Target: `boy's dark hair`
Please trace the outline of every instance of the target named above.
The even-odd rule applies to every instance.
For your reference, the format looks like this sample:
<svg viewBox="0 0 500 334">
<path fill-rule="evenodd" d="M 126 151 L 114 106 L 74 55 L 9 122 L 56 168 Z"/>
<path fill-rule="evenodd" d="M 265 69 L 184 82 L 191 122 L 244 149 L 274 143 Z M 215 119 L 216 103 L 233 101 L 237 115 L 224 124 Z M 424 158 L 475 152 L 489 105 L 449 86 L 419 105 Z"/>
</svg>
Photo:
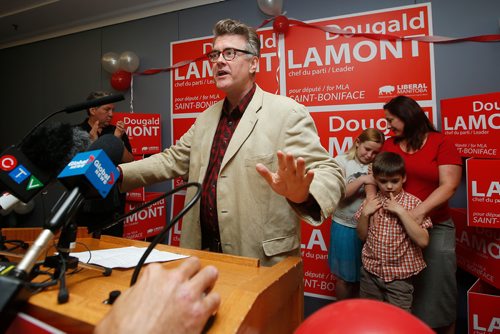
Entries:
<svg viewBox="0 0 500 334">
<path fill-rule="evenodd" d="M 377 154 L 373 162 L 372 166 L 373 176 L 391 176 L 400 175 L 404 177 L 406 175 L 405 164 L 403 158 L 399 154 L 392 152 L 382 152 Z"/>
</svg>

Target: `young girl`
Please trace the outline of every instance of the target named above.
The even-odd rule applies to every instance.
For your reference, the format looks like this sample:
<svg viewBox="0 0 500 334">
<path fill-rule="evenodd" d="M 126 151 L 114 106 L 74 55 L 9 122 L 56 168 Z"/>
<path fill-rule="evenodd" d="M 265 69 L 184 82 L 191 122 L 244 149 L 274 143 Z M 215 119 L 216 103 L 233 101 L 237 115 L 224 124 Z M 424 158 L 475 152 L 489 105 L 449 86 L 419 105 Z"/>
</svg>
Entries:
<svg viewBox="0 0 500 334">
<path fill-rule="evenodd" d="M 346 185 L 346 191 L 345 198 L 339 203 L 332 220 L 329 255 L 329 263 L 331 271 L 336 277 L 336 300 L 358 297 L 359 287 L 362 243 L 357 236 L 356 227 L 357 222 L 352 218 L 365 198 L 364 184 L 375 184 L 372 176 L 368 174 L 368 167 L 382 147 L 385 139 L 383 132 L 373 128 L 367 128 L 359 135 L 348 152 L 334 158 L 344 170 Z"/>
</svg>

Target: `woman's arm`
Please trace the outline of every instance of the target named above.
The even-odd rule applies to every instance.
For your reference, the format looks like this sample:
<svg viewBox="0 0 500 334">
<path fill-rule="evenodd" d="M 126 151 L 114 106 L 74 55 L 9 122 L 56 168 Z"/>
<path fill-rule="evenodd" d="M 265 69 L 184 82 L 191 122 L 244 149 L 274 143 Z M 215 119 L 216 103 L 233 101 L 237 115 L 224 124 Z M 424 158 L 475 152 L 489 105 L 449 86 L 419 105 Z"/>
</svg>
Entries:
<svg viewBox="0 0 500 334">
<path fill-rule="evenodd" d="M 420 226 L 409 212 L 405 210 L 398 215 L 398 216 L 405 229 L 406 232 L 410 238 L 418 247 L 423 248 L 427 247 L 429 242 L 429 235 L 428 231 Z"/>
<path fill-rule="evenodd" d="M 421 204 L 411 211 L 411 213 L 417 222 L 421 224 L 424 218 L 429 215 L 429 212 L 447 201 L 452 197 L 460 183 L 462 172 L 462 167 L 458 165 L 442 165 L 438 167 L 439 173 L 439 185 Z"/>
</svg>

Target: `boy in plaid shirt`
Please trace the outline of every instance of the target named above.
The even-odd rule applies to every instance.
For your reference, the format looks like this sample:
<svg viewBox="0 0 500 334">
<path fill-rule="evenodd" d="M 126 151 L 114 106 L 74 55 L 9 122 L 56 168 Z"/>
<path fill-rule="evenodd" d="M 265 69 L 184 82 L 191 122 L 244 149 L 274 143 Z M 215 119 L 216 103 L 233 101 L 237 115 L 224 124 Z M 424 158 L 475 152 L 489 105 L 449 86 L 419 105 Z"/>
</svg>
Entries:
<svg viewBox="0 0 500 334">
<path fill-rule="evenodd" d="M 413 289 L 412 278 L 426 267 L 421 250 L 428 245 L 429 239 L 427 228 L 433 227 L 430 218 L 426 217 L 420 226 L 408 212 L 421 203 L 419 199 L 403 190 L 403 185 L 406 180 L 406 174 L 404 162 L 400 155 L 390 152 L 383 152 L 378 154 L 373 162 L 372 169 L 373 175 L 378 187 L 376 198 L 366 199 L 354 216 L 358 221 L 357 229 L 360 239 L 365 241 L 362 251 L 362 265 L 360 283 L 360 297 L 374 299 L 388 302 L 410 312 L 413 298 Z"/>
</svg>

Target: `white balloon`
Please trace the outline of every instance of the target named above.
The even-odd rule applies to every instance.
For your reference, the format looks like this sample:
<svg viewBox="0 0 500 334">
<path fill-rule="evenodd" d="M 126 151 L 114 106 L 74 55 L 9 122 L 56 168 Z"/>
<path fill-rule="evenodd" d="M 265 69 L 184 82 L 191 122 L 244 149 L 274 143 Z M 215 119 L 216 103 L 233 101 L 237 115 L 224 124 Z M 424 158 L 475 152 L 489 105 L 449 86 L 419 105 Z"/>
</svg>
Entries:
<svg viewBox="0 0 500 334">
<path fill-rule="evenodd" d="M 119 62 L 119 68 L 122 70 L 133 73 L 134 72 L 138 69 L 139 65 L 139 59 L 137 55 L 134 52 L 130 51 L 125 51 L 120 55 Z"/>
<path fill-rule="evenodd" d="M 280 15 L 282 14 L 283 0 L 257 0 L 258 5 L 260 9 L 261 10 L 266 14 L 275 16 Z"/>
<path fill-rule="evenodd" d="M 112 73 L 116 72 L 119 68 L 119 55 L 113 52 L 107 52 L 102 56 L 101 61 L 102 66 L 104 70 L 110 73 Z"/>
</svg>

